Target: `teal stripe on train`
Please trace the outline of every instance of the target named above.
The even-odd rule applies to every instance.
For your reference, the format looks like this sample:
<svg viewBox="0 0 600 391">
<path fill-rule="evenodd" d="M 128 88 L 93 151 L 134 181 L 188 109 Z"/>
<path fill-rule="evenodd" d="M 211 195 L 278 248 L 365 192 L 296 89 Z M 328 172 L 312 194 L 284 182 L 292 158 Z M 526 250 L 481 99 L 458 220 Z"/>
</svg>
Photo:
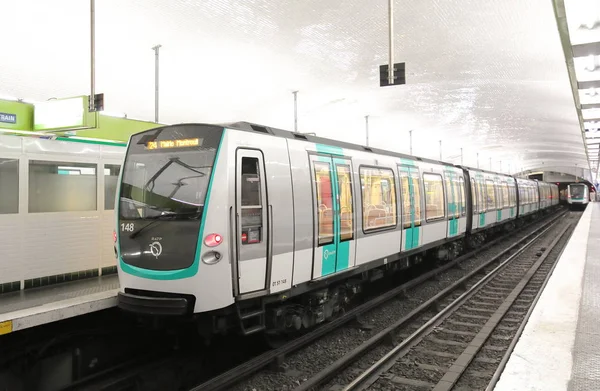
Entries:
<svg viewBox="0 0 600 391">
<path fill-rule="evenodd" d="M 325 145 L 323 144 L 316 144 L 316 151 L 320 153 L 334 155 L 343 156 L 343 150 L 341 147 Z"/>
</svg>

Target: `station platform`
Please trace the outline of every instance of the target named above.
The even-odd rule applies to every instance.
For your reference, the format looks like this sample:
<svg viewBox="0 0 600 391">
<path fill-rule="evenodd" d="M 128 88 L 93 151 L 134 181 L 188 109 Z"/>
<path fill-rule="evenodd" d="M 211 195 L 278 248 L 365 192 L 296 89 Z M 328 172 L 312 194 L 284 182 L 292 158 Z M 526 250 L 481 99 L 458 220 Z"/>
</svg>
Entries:
<svg viewBox="0 0 600 391">
<path fill-rule="evenodd" d="M 562 254 L 521 335 L 493 391 L 585 391 L 600 390 L 600 287 L 600 203 L 594 201 L 588 205 Z"/>
<path fill-rule="evenodd" d="M 72 317 L 78 316 L 116 306 L 116 298 L 119 286 L 118 275 L 112 274 L 89 279 L 81 280 L 19 291 L 0 295 L 0 335 L 6 334 Z"/>
</svg>

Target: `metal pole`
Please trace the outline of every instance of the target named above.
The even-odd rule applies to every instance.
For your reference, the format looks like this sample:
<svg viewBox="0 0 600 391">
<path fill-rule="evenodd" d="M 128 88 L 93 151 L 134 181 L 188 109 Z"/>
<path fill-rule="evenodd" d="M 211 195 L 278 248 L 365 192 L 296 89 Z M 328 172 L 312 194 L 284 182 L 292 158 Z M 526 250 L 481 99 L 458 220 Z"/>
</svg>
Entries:
<svg viewBox="0 0 600 391">
<path fill-rule="evenodd" d="M 479 154 L 477 151 L 477 168 L 481 168 L 479 166 Z"/>
<path fill-rule="evenodd" d="M 439 153 L 440 157 L 439 160 L 442 161 L 442 140 L 439 140 Z"/>
<path fill-rule="evenodd" d="M 369 115 L 367 115 L 365 116 L 366 134 L 366 145 L 368 148 L 369 144 Z"/>
<path fill-rule="evenodd" d="M 463 149 L 462 147 L 460 148 L 461 154 L 461 167 L 463 164 Z"/>
<path fill-rule="evenodd" d="M 412 130 L 409 131 L 410 143 L 410 155 L 413 155 L 412 137 L 412 135 L 413 130 Z"/>
<path fill-rule="evenodd" d="M 297 96 L 298 91 L 293 91 L 294 99 L 294 130 L 297 134 Z"/>
<path fill-rule="evenodd" d="M 95 0 L 90 0 L 90 49 L 91 71 L 91 89 L 89 103 L 89 111 L 95 111 L 95 103 L 94 105 L 95 97 Z"/>
<path fill-rule="evenodd" d="M 155 123 L 159 123 L 159 48 L 162 46 L 160 45 L 161 44 L 157 45 L 152 48 L 155 52 Z"/>
<path fill-rule="evenodd" d="M 393 33 L 393 0 L 388 0 L 389 8 L 389 60 L 388 79 L 388 83 L 393 86 L 394 82 L 394 56 Z"/>
</svg>

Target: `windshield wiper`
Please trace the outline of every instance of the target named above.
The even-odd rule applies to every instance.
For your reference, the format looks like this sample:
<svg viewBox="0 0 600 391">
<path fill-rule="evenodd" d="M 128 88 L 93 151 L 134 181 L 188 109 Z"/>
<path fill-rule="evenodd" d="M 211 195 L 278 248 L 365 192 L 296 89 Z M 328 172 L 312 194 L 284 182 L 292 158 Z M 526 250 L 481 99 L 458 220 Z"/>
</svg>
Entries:
<svg viewBox="0 0 600 391">
<path fill-rule="evenodd" d="M 154 220 L 144 226 L 138 230 L 134 232 L 129 235 L 130 238 L 134 238 L 140 233 L 150 226 L 160 221 L 163 221 L 178 217 L 194 215 L 198 215 L 202 212 L 196 211 L 192 212 L 182 212 L 178 213 L 174 212 L 162 212 L 163 214 L 151 217 Z"/>
</svg>

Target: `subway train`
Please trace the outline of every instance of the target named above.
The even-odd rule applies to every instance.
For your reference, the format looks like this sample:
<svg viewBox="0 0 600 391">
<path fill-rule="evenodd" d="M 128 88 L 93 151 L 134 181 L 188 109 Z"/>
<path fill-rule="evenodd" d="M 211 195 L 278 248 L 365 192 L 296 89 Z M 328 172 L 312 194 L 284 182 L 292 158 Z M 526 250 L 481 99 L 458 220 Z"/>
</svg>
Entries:
<svg viewBox="0 0 600 391">
<path fill-rule="evenodd" d="M 119 180 L 114 238 L 120 284 L 117 307 L 144 320 L 192 320 L 200 333 L 206 337 L 234 330 L 245 335 L 261 332 L 276 334 L 308 328 L 334 317 L 368 284 L 388 274 L 424 262 L 452 260 L 467 248 L 478 247 L 492 234 L 510 229 L 559 205 L 556 185 L 288 131 L 244 122 L 223 125 L 181 124 L 161 127 L 131 135 Z"/>
<path fill-rule="evenodd" d="M 119 173 L 127 144 L 49 136 L 55 139 L 9 135 L 0 135 L 0 261 L 0 294 L 117 272 L 113 244 L 115 195 Z"/>
<path fill-rule="evenodd" d="M 582 183 L 577 183 L 573 184 L 569 184 L 567 188 L 567 203 L 571 210 L 576 209 L 585 209 L 590 200 L 590 194 L 589 189 L 587 185 Z"/>
</svg>

